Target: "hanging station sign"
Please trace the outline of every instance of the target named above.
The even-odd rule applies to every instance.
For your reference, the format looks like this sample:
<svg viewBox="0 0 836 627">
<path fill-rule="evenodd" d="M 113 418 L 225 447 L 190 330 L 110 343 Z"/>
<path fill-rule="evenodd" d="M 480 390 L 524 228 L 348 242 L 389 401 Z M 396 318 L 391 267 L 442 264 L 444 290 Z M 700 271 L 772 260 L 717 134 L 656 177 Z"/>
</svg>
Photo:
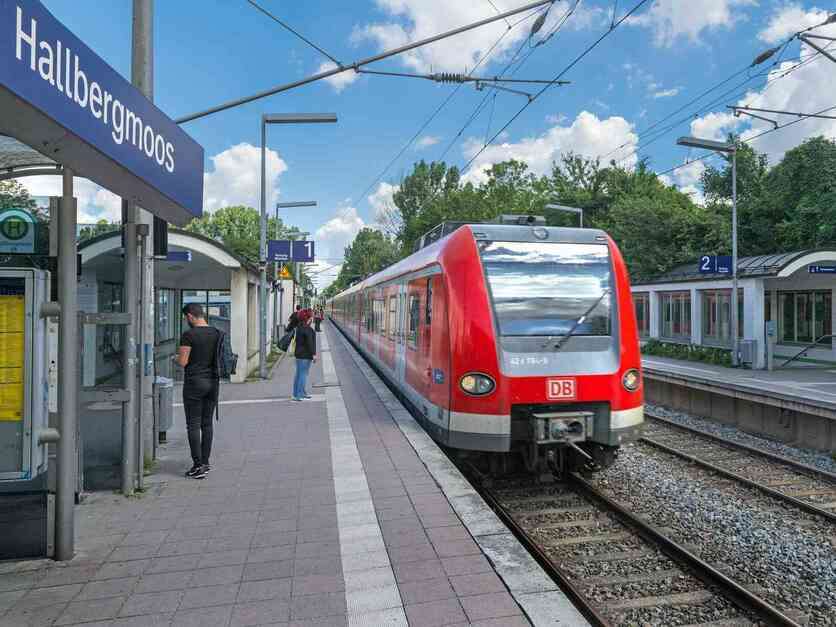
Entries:
<svg viewBox="0 0 836 627">
<path fill-rule="evenodd" d="M 0 133 L 10 135 L 117 194 L 135 201 L 143 207 L 179 225 L 202 214 L 204 152 L 202 147 L 141 93 L 65 27 L 38 0 L 0 0 Z"/>
</svg>

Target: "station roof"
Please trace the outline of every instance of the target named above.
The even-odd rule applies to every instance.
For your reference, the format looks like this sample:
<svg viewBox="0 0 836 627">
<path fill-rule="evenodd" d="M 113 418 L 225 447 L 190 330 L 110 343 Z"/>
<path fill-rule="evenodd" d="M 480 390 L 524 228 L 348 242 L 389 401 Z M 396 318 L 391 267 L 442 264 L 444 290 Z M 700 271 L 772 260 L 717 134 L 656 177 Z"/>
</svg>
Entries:
<svg viewBox="0 0 836 627">
<path fill-rule="evenodd" d="M 16 170 L 37 167 L 60 167 L 58 163 L 30 147 L 13 138 L 4 135 L 0 135 L 0 175 L 10 173 Z"/>
<path fill-rule="evenodd" d="M 836 260 L 836 250 L 803 250 L 805 251 L 782 252 L 765 255 L 738 258 L 738 278 L 771 277 L 784 276 L 785 271 L 801 262 L 815 263 L 825 258 L 829 257 Z M 686 264 L 682 264 L 661 275 L 648 280 L 636 281 L 635 285 L 649 285 L 667 283 L 719 280 L 730 280 L 729 275 L 705 274 L 699 272 L 697 261 Z"/>
</svg>

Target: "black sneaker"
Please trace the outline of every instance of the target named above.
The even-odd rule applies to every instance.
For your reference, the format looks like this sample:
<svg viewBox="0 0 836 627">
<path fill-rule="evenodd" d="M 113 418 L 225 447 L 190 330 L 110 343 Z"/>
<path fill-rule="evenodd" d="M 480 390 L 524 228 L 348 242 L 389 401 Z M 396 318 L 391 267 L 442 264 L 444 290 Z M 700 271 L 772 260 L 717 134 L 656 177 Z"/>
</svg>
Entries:
<svg viewBox="0 0 836 627">
<path fill-rule="evenodd" d="M 192 477 L 195 479 L 204 479 L 208 473 L 208 467 L 204 466 L 200 466 L 196 472 Z"/>
<path fill-rule="evenodd" d="M 186 477 L 194 477 L 198 472 L 201 468 L 201 464 L 194 464 L 185 474 Z"/>
<path fill-rule="evenodd" d="M 203 468 L 207 473 L 212 470 L 211 466 L 208 464 L 203 464 Z"/>
</svg>

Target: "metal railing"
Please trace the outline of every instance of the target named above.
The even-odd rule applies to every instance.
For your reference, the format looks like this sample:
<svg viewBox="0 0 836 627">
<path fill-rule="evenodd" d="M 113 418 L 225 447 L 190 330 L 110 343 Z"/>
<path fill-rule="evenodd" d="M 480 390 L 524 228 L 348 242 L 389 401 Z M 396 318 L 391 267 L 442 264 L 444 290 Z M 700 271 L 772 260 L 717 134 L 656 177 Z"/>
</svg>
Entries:
<svg viewBox="0 0 836 627">
<path fill-rule="evenodd" d="M 806 354 L 806 352 L 815 347 L 824 340 L 832 339 L 836 335 L 832 334 L 828 334 L 820 337 L 813 342 L 806 346 L 793 356 L 788 359 L 778 366 L 778 368 L 782 368 Z"/>
</svg>

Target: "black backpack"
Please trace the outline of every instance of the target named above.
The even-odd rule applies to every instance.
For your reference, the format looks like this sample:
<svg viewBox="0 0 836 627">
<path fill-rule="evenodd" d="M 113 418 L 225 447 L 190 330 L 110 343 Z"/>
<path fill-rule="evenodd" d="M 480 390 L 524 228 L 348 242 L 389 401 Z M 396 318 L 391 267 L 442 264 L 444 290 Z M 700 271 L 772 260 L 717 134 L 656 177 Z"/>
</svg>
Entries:
<svg viewBox="0 0 836 627">
<path fill-rule="evenodd" d="M 216 363 L 218 378 L 228 380 L 232 375 L 236 373 L 238 359 L 238 355 L 232 352 L 229 336 L 221 330 L 217 329 L 219 336 L 216 351 Z"/>
</svg>

